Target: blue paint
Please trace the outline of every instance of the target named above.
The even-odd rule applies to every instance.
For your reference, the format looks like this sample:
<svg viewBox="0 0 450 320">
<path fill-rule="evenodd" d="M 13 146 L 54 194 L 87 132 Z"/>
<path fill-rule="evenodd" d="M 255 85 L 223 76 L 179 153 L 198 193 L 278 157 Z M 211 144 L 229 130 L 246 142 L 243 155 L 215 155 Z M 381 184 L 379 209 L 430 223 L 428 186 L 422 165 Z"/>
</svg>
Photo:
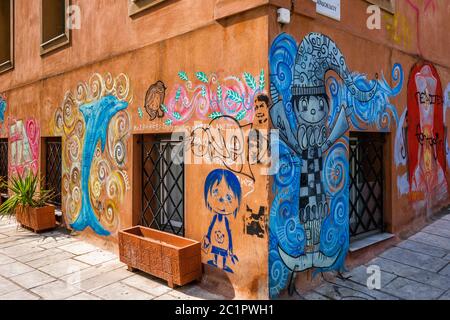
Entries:
<svg viewBox="0 0 450 320">
<path fill-rule="evenodd" d="M 0 123 L 4 123 L 4 115 L 7 107 L 7 103 L 5 99 L 1 96 L 0 97 Z"/>
<path fill-rule="evenodd" d="M 92 103 L 81 105 L 80 110 L 84 117 L 86 129 L 83 146 L 83 151 L 81 163 L 81 178 L 82 202 L 80 212 L 75 222 L 70 225 L 75 231 L 83 231 L 89 226 L 99 235 L 106 236 L 111 235 L 109 231 L 105 230 L 96 217 L 93 210 L 90 197 L 89 186 L 89 180 L 91 168 L 97 144 L 100 140 L 102 153 L 105 148 L 109 123 L 116 113 L 127 108 L 129 104 L 124 101 L 120 101 L 114 96 L 106 96 L 101 99 Z"/>
<path fill-rule="evenodd" d="M 271 90 L 273 105 L 270 111 L 272 123 L 279 131 L 279 144 L 280 170 L 275 174 L 273 187 L 274 199 L 271 207 L 269 226 L 269 277 L 270 297 L 277 297 L 287 286 L 291 273 L 314 268 L 314 273 L 345 270 L 344 263 L 349 247 L 349 178 L 348 139 L 344 137 L 351 125 L 362 130 L 371 127 L 381 131 L 388 130 L 392 122 L 398 123 L 398 115 L 395 107 L 389 102 L 389 98 L 397 95 L 403 86 L 403 70 L 397 63 L 392 70 L 392 77 L 397 83 L 392 89 L 384 77 L 370 81 L 364 75 L 350 72 L 344 57 L 334 41 L 325 35 L 317 33 L 309 33 L 298 46 L 293 36 L 282 33 L 274 40 L 269 54 Z M 341 81 L 325 75 L 331 70 L 337 73 Z"/>
<path fill-rule="evenodd" d="M 334 122 L 338 114 L 339 107 L 344 104 L 348 106 L 351 122 L 354 127 L 360 130 L 365 130 L 367 126 L 374 127 L 379 131 L 387 131 L 391 126 L 391 119 L 397 127 L 399 120 L 399 116 L 396 107 L 390 103 L 389 98 L 397 96 L 400 92 L 403 86 L 404 78 L 404 73 L 401 64 L 395 64 L 391 73 L 392 78 L 397 84 L 391 88 L 383 74 L 381 78 L 378 82 L 377 89 L 374 93 L 373 98 L 367 102 L 362 102 L 356 99 L 351 93 L 348 87 L 339 83 L 336 78 L 330 77 L 328 81 L 328 87 L 332 97 L 332 106 L 328 123 L 330 125 Z M 369 89 L 368 81 L 365 75 L 357 74 L 353 74 L 352 77 L 354 82 L 357 86 L 365 90 Z"/>
<path fill-rule="evenodd" d="M 234 273 L 232 269 L 226 264 L 229 257 L 234 265 L 239 261 L 238 257 L 234 254 L 233 247 L 232 235 L 229 223 L 228 216 L 233 215 L 235 219 L 240 207 L 242 196 L 242 190 L 238 179 L 235 174 L 228 170 L 218 169 L 211 172 L 207 177 L 204 186 L 204 194 L 205 204 L 208 209 L 213 215 L 208 231 L 203 242 L 203 249 L 210 252 L 214 256 L 214 260 L 209 260 L 208 264 L 216 267 L 220 267 L 219 262 L 223 263 L 221 267 L 225 272 Z M 218 261 L 220 257 L 223 261 Z"/>
</svg>

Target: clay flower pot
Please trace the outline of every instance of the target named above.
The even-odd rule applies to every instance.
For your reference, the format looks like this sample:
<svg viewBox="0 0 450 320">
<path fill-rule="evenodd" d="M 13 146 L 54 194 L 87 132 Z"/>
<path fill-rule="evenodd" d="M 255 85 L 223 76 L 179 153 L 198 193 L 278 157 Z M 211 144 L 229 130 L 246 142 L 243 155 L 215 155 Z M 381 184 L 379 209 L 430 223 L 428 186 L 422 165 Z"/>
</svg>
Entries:
<svg viewBox="0 0 450 320">
<path fill-rule="evenodd" d="M 140 226 L 127 229 L 119 232 L 119 240 L 120 260 L 124 263 L 128 265 L 130 271 L 137 269 L 145 272 L 165 280 L 168 282 L 168 286 L 172 288 L 176 285 L 183 286 L 195 280 L 200 280 L 202 275 L 201 250 L 201 245 L 199 242 L 149 228 Z"/>
</svg>

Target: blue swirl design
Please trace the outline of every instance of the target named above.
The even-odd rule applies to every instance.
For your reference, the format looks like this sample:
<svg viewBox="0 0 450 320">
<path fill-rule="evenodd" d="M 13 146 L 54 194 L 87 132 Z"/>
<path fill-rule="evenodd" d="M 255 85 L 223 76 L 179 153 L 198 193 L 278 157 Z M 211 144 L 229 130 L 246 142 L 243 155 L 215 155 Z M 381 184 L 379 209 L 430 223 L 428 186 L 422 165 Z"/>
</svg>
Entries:
<svg viewBox="0 0 450 320">
<path fill-rule="evenodd" d="M 1 96 L 0 97 L 0 123 L 4 123 L 4 115 L 7 107 L 7 103 L 5 99 Z"/>
<path fill-rule="evenodd" d="M 98 235 L 105 236 L 109 236 L 110 232 L 103 227 L 95 214 L 93 209 L 89 191 L 89 179 L 96 146 L 99 141 L 101 145 L 101 151 L 104 152 L 106 144 L 107 138 L 108 127 L 111 120 L 118 112 L 127 108 L 129 103 L 119 100 L 114 96 L 106 96 L 95 102 L 83 105 L 80 108 L 86 124 L 86 128 L 83 152 L 81 164 L 82 170 L 81 182 L 82 192 L 82 206 L 79 214 L 77 218 L 70 226 L 77 231 L 82 231 L 90 226 Z"/>
<path fill-rule="evenodd" d="M 348 144 L 348 138 L 343 138 L 344 142 L 340 141 L 335 144 L 330 150 L 325 160 L 323 175 L 326 175 L 327 172 L 337 172 L 341 175 L 335 178 L 340 182 L 336 188 L 333 183 L 326 180 L 325 186 L 327 194 L 330 199 L 330 214 L 324 221 L 321 232 L 321 241 L 320 248 L 323 253 L 328 256 L 334 256 L 340 249 L 342 253 L 335 263 L 327 268 L 317 269 L 314 273 L 336 270 L 343 270 L 345 258 L 349 247 L 349 179 L 348 173 L 349 171 L 348 152 L 347 146 Z"/>
<path fill-rule="evenodd" d="M 279 243 L 289 252 L 299 255 L 303 253 L 303 249 L 305 245 L 305 231 L 298 218 L 300 181 L 301 161 L 286 145 L 283 141 L 278 141 L 280 162 L 280 168 L 274 178 L 273 192 L 275 196 L 271 206 L 269 225 L 269 279 L 270 295 L 274 297 L 279 295 L 280 291 L 286 287 L 289 275 L 289 271 L 281 259 L 278 252 Z"/>
<path fill-rule="evenodd" d="M 392 78 L 396 85 L 391 88 L 384 76 L 377 81 L 376 90 L 372 99 L 367 102 L 361 102 L 355 97 L 347 86 L 340 83 L 336 78 L 332 76 L 328 78 L 327 82 L 331 95 L 331 109 L 328 121 L 329 127 L 335 121 L 341 106 L 344 105 L 352 111 L 350 117 L 352 125 L 359 130 L 364 130 L 368 127 L 374 127 L 379 131 L 387 131 L 391 126 L 391 120 L 397 127 L 399 120 L 399 116 L 396 107 L 390 103 L 389 98 L 397 96 L 402 90 L 404 79 L 403 67 L 399 64 L 395 64 L 391 73 Z M 352 76 L 353 81 L 359 90 L 368 90 L 373 87 L 365 75 L 354 73 Z"/>
<path fill-rule="evenodd" d="M 383 75 L 380 79 L 369 81 L 365 75 L 350 72 L 346 66 L 345 59 L 332 40 L 319 34 L 312 34 L 304 38 L 300 47 L 292 36 L 282 33 L 274 40 L 269 53 L 270 77 L 271 85 L 281 96 L 285 115 L 291 131 L 296 132 L 298 125 L 292 106 L 292 89 L 294 80 L 308 87 L 325 83 L 330 91 L 330 109 L 326 124 L 330 128 L 336 122 L 341 106 L 345 107 L 348 121 L 357 129 L 364 130 L 370 127 L 375 128 L 379 131 L 387 131 L 393 123 L 398 124 L 399 117 L 395 106 L 390 103 L 389 99 L 399 94 L 403 86 L 404 74 L 401 65 L 395 64 L 390 74 L 396 85 L 391 87 Z M 275 174 L 273 187 L 274 199 L 270 210 L 269 233 L 269 291 L 271 297 L 277 297 L 288 284 L 290 271 L 281 259 L 279 249 L 291 256 L 296 257 L 305 253 L 306 238 L 304 226 L 299 219 L 300 176 L 302 161 L 301 156 L 285 143 L 290 141 L 280 141 L 278 145 L 280 161 L 280 170 Z M 322 179 L 330 210 L 329 215 L 324 219 L 321 230 L 320 252 L 327 256 L 338 256 L 332 265 L 315 269 L 314 273 L 340 270 L 344 270 L 344 264 L 349 246 L 349 178 L 348 139 L 341 137 L 331 147 L 324 156 L 323 162 Z M 337 70 L 342 82 L 333 77 L 323 78 L 327 69 Z M 323 65 L 313 64 L 327 57 Z M 324 39 L 328 43 L 317 43 Z"/>
</svg>

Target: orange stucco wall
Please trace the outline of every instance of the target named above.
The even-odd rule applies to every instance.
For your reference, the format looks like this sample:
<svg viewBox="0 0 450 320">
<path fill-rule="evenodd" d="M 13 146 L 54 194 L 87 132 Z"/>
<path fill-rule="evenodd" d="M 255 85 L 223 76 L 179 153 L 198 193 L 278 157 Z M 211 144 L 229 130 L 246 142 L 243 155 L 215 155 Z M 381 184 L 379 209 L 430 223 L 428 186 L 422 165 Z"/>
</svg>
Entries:
<svg viewBox="0 0 450 320">
<path fill-rule="evenodd" d="M 108 72 L 115 78 L 122 74 L 126 75 L 129 91 L 124 99 L 129 105 L 123 113 L 129 121 L 126 133 L 126 161 L 122 166 L 112 165 L 111 169 L 121 174 L 124 182 L 122 196 L 115 198 L 115 224 L 111 227 L 112 235 L 108 237 L 98 237 L 88 228 L 82 235 L 116 251 L 117 231 L 137 223 L 139 218 L 140 198 L 138 165 L 139 159 L 137 140 L 140 134 L 177 132 L 184 129 L 192 130 L 197 120 L 202 128 L 208 128 L 211 119 L 198 119 L 195 114 L 186 124 L 165 125 L 166 117 L 150 120 L 144 109 L 146 90 L 154 83 L 161 80 L 166 88 L 166 104 L 176 103 L 177 88 L 188 85 L 179 75 L 180 71 L 186 72 L 194 88 L 203 82 L 194 75 L 202 71 L 214 82 L 211 86 L 214 90 L 230 76 L 237 77 L 247 92 L 257 92 L 249 89 L 244 73 L 251 74 L 260 86 L 260 75 L 263 70 L 266 83 L 259 93 L 269 94 L 269 75 L 268 54 L 271 43 L 280 32 L 290 33 L 299 43 L 308 32 L 320 32 L 332 38 L 342 51 L 351 70 L 366 74 L 370 80 L 383 73 L 390 84 L 394 83 L 390 74 L 394 63 L 400 63 L 405 77 L 400 94 L 390 100 L 401 116 L 407 105 L 407 84 L 410 70 L 415 63 L 422 59 L 432 62 L 438 70 L 444 90 L 450 81 L 450 63 L 447 56 L 450 49 L 445 27 L 450 10 L 450 4 L 443 0 L 432 1 L 435 5 L 425 9 L 424 2 L 411 0 L 419 9 L 419 17 L 407 1 L 398 1 L 396 17 L 382 12 L 382 29 L 369 31 L 366 26 L 368 2 L 361 0 L 342 1 L 340 23 L 316 14 L 313 1 L 296 0 L 291 24 L 281 27 L 276 21 L 276 9 L 281 6 L 291 8 L 291 0 L 169 0 L 132 18 L 128 17 L 127 0 L 72 0 L 72 4 L 81 6 L 81 30 L 72 30 L 70 46 L 40 57 L 40 13 L 38 1 L 15 0 L 15 69 L 0 75 L 0 92 L 6 95 L 7 107 L 0 135 L 7 138 L 9 124 L 16 120 L 36 119 L 42 137 L 64 135 L 63 131 L 56 129 L 56 111 L 63 108 L 68 92 L 76 96 L 79 82 L 89 87 L 89 81 L 94 74 L 101 74 L 106 80 Z M 233 240 L 233 252 L 240 260 L 234 263 L 227 261 L 234 274 L 206 265 L 214 256 L 206 249 L 202 256 L 206 274 L 204 281 L 214 284 L 228 295 L 236 297 L 267 298 L 269 294 L 268 245 L 267 228 L 262 238 L 247 233 L 245 228 L 249 210 L 255 213 L 263 207 L 267 220 L 273 198 L 271 180 L 259 171 L 265 166 L 257 163 L 251 167 L 253 179 L 242 173 L 248 171 L 230 170 L 239 179 L 242 190 L 242 198 L 236 217 L 228 216 Z M 186 236 L 203 242 L 213 217 L 206 205 L 203 193 L 205 181 L 209 173 L 216 169 L 229 169 L 220 162 L 213 165 L 187 165 L 185 202 Z M 427 216 L 431 208 L 411 202 L 407 195 L 399 195 L 396 177 L 406 171 L 390 161 L 386 163 L 386 180 L 385 219 L 388 231 L 398 233 Z M 388 129 L 388 159 L 394 160 L 396 127 Z M 240 126 L 255 124 L 254 117 L 250 116 L 239 122 Z M 449 203 L 448 198 L 433 204 L 431 211 Z M 67 209 L 67 190 L 63 198 L 63 208 Z M 270 121 L 261 125 L 259 129 L 269 129 Z M 396 19 L 403 22 L 393 31 Z M 101 189 L 99 198 L 105 197 L 105 190 Z M 248 104 L 254 109 L 254 100 Z M 448 167 L 446 178 L 450 183 Z"/>
<path fill-rule="evenodd" d="M 94 99 L 79 96 L 79 84 L 84 85 L 86 95 L 96 96 L 91 81 L 99 74 L 104 82 L 100 86 L 109 94 L 119 96 L 119 81 L 128 89 L 123 99 L 129 106 L 114 116 L 110 122 L 119 124 L 122 117 L 126 124 L 125 137 L 125 163 L 119 166 L 110 154 L 112 148 L 108 142 L 104 153 L 94 162 L 104 160 L 109 163 L 108 172 L 114 172 L 120 176 L 115 187 L 119 186 L 119 192 L 111 203 L 104 183 L 98 191 L 94 183 L 89 184 L 89 193 L 99 193 L 92 201 L 96 214 L 100 212 L 95 202 L 104 204 L 100 220 L 104 226 L 109 218 L 113 219 L 107 228 L 111 235 L 104 237 L 98 236 L 88 227 L 80 235 L 116 251 L 117 231 L 132 226 L 139 221 L 140 199 L 135 196 L 142 191 L 134 188 L 140 179 L 139 173 L 135 171 L 140 160 L 138 153 L 140 146 L 134 143 L 140 134 L 180 132 L 182 125 L 165 125 L 165 118 L 150 119 L 144 107 L 147 88 L 161 80 L 167 89 L 166 98 L 185 82 L 177 74 L 183 70 L 196 86 L 202 83 L 195 77 L 196 72 L 203 72 L 220 83 L 233 76 L 241 80 L 230 80 L 245 85 L 244 72 L 253 75 L 260 85 L 259 74 L 267 74 L 267 38 L 268 20 L 265 8 L 259 8 L 237 16 L 226 17 L 237 8 L 228 8 L 224 1 L 169 1 L 132 18 L 128 17 L 127 1 L 71 1 L 81 7 L 81 30 L 72 30 L 71 45 L 42 57 L 39 53 L 39 1 L 17 1 L 16 2 L 16 42 L 15 69 L 0 76 L 0 90 L 7 98 L 3 138 L 8 136 L 8 126 L 13 119 L 37 119 L 42 137 L 63 136 L 63 170 L 68 178 L 63 178 L 63 209 L 67 222 L 71 223 L 80 209 L 81 201 L 74 201 L 73 188 L 80 188 L 80 182 L 73 183 L 73 167 L 81 157 L 80 150 L 71 150 L 75 130 L 65 122 L 84 120 L 77 107 Z M 254 179 L 242 178 L 242 198 L 236 217 L 228 217 L 233 239 L 233 251 L 240 261 L 228 261 L 234 273 L 223 272 L 221 268 L 205 267 L 206 283 L 225 282 L 231 291 L 225 293 L 230 296 L 262 298 L 267 297 L 267 235 L 260 237 L 245 234 L 244 228 L 247 205 L 257 213 L 260 207 L 268 208 L 268 179 L 255 169 Z M 213 169 L 224 168 L 223 164 L 207 165 L 185 165 L 185 236 L 203 242 L 213 215 L 205 206 L 203 190 L 206 177 Z M 204 119 L 194 117 L 184 125 L 190 128 L 195 124 L 208 127 L 210 111 Z M 85 123 L 80 128 L 83 133 L 76 139 L 82 148 L 86 127 Z M 241 125 L 251 125 L 254 116 L 244 118 Z M 205 264 L 214 256 L 205 252 L 202 259 Z M 214 20 L 215 10 L 225 17 L 218 22 Z M 114 207 L 112 218 L 108 216 L 107 203 Z M 92 168 L 90 180 L 95 180 L 98 173 Z M 60 113 L 65 120 L 61 126 L 57 125 Z M 77 153 L 76 161 L 71 158 L 72 151 Z M 108 80 L 115 89 L 108 90 Z M 254 101 L 249 99 L 248 106 L 253 107 Z M 259 91 L 266 94 L 264 85 Z M 65 110 L 71 110 L 70 118 Z M 68 211 L 76 213 L 72 218 Z"/>
</svg>

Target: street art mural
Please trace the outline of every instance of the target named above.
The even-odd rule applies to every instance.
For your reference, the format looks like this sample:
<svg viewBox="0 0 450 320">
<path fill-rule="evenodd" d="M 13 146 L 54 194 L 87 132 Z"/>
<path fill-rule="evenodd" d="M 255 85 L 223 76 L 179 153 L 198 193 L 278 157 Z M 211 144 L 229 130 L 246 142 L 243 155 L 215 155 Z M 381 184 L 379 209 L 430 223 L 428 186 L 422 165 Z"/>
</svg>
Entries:
<svg viewBox="0 0 450 320">
<path fill-rule="evenodd" d="M 166 87 L 162 81 L 158 81 L 151 85 L 147 91 L 145 97 L 144 108 L 148 115 L 150 120 L 152 121 L 158 118 L 163 118 L 165 113 L 164 101 L 166 92 Z M 143 113 L 141 108 L 139 113 L 139 114 Z"/>
<path fill-rule="evenodd" d="M 344 270 L 344 262 L 349 246 L 349 187 L 348 140 L 345 136 L 351 125 L 361 130 L 372 128 L 382 131 L 388 130 L 392 122 L 398 123 L 397 110 L 388 100 L 400 92 L 403 81 L 403 71 L 400 65 L 395 65 L 392 71 L 392 78 L 397 84 L 392 88 L 384 77 L 370 81 L 364 75 L 351 72 L 342 53 L 334 41 L 325 35 L 317 33 L 309 33 L 298 46 L 294 37 L 283 33 L 275 39 L 270 50 L 270 73 L 272 103 L 270 117 L 275 128 L 279 130 L 279 169 L 274 178 L 274 200 L 270 209 L 269 236 L 269 274 L 270 296 L 275 297 L 288 286 L 290 274 L 312 269 L 315 273 Z M 328 71 L 335 71 L 342 81 L 332 76 L 326 77 Z"/>
<path fill-rule="evenodd" d="M 63 105 L 55 112 L 55 133 L 63 136 L 63 194 L 66 218 L 74 230 L 82 231 L 89 227 L 98 235 L 107 236 L 116 231 L 119 226 L 119 213 L 122 207 L 126 191 L 130 189 L 128 176 L 126 172 L 127 152 L 127 140 L 130 130 L 130 118 L 126 109 L 132 98 L 129 80 L 126 75 L 121 74 L 115 78 L 109 73 L 104 78 L 99 74 L 94 74 L 88 82 L 79 84 L 75 92 L 70 91 L 66 93 Z"/>
<path fill-rule="evenodd" d="M 35 176 L 38 172 L 39 168 L 39 157 L 40 135 L 40 128 L 35 119 L 29 119 L 24 122 L 23 120 L 9 120 L 9 148 L 10 152 L 9 171 L 12 176 L 20 175 L 22 176 L 28 172 L 32 172 Z"/>
<path fill-rule="evenodd" d="M 5 114 L 7 107 L 7 99 L 5 94 L 0 94 L 0 126 L 4 127 L 3 126 L 5 119 Z"/>
<path fill-rule="evenodd" d="M 433 200 L 446 199 L 448 190 L 445 175 L 446 166 L 445 143 L 445 133 L 443 111 L 443 94 L 441 82 L 436 69 L 430 64 L 418 64 L 412 69 L 408 86 L 408 149 L 409 173 L 411 192 L 418 194 L 416 199 L 420 200 L 421 194 L 426 197 L 430 207 L 431 207 Z"/>
<path fill-rule="evenodd" d="M 397 176 L 397 184 L 400 196 L 409 194 L 409 200 L 417 205 L 430 209 L 438 202 L 447 198 L 448 194 L 448 188 L 445 176 L 447 160 L 446 130 L 445 123 L 446 109 L 444 109 L 444 95 L 439 75 L 433 64 L 420 62 L 412 67 L 408 83 L 408 90 L 407 109 L 402 116 L 397 132 L 395 146 L 396 164 L 398 168 L 406 167 L 408 172 Z"/>
<path fill-rule="evenodd" d="M 213 120 L 207 125 L 203 125 L 195 127 L 185 141 L 185 150 L 190 150 L 195 158 L 198 159 L 196 163 L 201 162 L 207 164 L 213 163 L 224 166 L 234 173 L 239 174 L 254 181 L 256 180 L 251 165 L 256 163 L 257 159 L 252 162 L 250 158 L 250 145 L 256 144 L 248 141 L 252 134 L 252 124 L 242 125 L 235 119 L 229 116 L 221 116 Z M 261 152 L 263 150 L 257 149 Z"/>
<path fill-rule="evenodd" d="M 220 169 L 216 169 L 207 176 L 204 186 L 204 195 L 205 205 L 212 215 L 212 219 L 210 225 L 202 243 L 202 247 L 205 253 L 214 257 L 210 261 L 209 259 L 208 264 L 230 273 L 234 273 L 229 263 L 236 264 L 239 260 L 233 249 L 233 241 L 232 232 L 229 222 L 229 217 L 236 218 L 240 208 L 242 197 L 242 190 L 238 179 L 235 174 L 228 170 Z"/>
<path fill-rule="evenodd" d="M 444 124 L 449 123 L 447 120 L 447 116 L 449 115 L 450 103 L 450 84 L 449 82 L 445 91 L 444 96 Z M 446 131 L 445 139 L 446 151 L 446 158 L 448 167 L 450 167 L 450 157 L 449 138 L 449 132 L 447 127 L 445 127 Z"/>
<path fill-rule="evenodd" d="M 267 208 L 265 207 L 260 207 L 258 212 L 256 214 L 247 204 L 246 214 L 244 217 L 244 233 L 251 236 L 255 236 L 259 238 L 264 238 L 267 231 L 267 214 L 266 216 Z"/>
<path fill-rule="evenodd" d="M 197 72 L 195 76 L 199 84 L 194 85 L 193 81 L 189 79 L 188 75 L 182 71 L 178 74 L 185 84 L 176 86 L 169 96 L 167 104 L 162 108 L 166 115 L 166 125 L 181 125 L 186 123 L 191 120 L 203 120 L 214 119 L 224 115 L 233 117 L 238 121 L 242 121 L 252 122 L 255 115 L 254 103 L 258 96 L 264 92 L 265 84 L 265 77 L 264 70 L 262 70 L 257 80 L 253 75 L 247 72 L 243 74 L 242 81 L 239 77 L 233 76 L 229 76 L 221 80 L 215 73 L 208 75 L 203 72 Z"/>
</svg>

